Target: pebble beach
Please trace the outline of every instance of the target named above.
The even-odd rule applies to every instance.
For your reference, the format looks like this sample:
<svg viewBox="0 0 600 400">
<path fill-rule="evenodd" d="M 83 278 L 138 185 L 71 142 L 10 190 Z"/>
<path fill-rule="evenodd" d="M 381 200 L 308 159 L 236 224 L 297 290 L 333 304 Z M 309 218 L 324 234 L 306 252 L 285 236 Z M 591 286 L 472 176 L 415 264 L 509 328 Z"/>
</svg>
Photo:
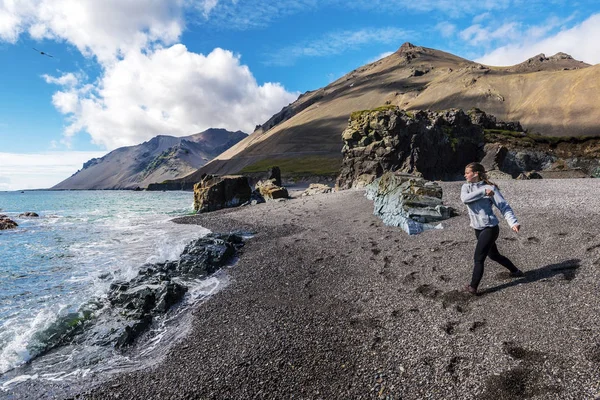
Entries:
<svg viewBox="0 0 600 400">
<path fill-rule="evenodd" d="M 226 268 L 231 284 L 194 310 L 191 332 L 173 347 L 167 356 L 154 367 L 123 375 L 78 394 L 76 398 L 105 399 L 473 399 L 600 399 L 600 179 L 498 181 L 523 228 L 517 235 L 502 220 L 498 248 L 526 273 L 522 278 L 511 278 L 500 266 L 488 259 L 478 297 L 462 292 L 471 275 L 475 236 L 459 198 L 462 182 L 441 182 L 444 204 L 454 207 L 461 214 L 443 222 L 443 229 L 410 236 L 398 228 L 386 226 L 373 214 L 373 205 L 359 189 L 301 198 L 300 191 L 291 191 L 292 199 L 179 218 L 176 223 L 197 224 L 216 232 L 253 231 L 234 266 Z"/>
</svg>

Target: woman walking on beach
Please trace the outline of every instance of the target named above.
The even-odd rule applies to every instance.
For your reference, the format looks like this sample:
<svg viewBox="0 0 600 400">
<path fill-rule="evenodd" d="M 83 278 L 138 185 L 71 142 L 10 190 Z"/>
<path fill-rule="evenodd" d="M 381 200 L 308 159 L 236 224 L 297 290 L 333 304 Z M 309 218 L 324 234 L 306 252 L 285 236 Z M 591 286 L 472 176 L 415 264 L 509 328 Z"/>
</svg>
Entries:
<svg viewBox="0 0 600 400">
<path fill-rule="evenodd" d="M 474 266 L 471 283 L 465 287 L 465 291 L 475 295 L 484 272 L 484 262 L 487 257 L 497 262 L 509 270 L 512 277 L 519 277 L 525 275 L 509 259 L 499 253 L 496 243 L 499 233 L 499 222 L 492 209 L 493 204 L 498 208 L 514 232 L 519 232 L 520 226 L 511 208 L 500 192 L 498 186 L 489 181 L 484 167 L 479 163 L 474 162 L 466 165 L 464 177 L 468 181 L 461 188 L 461 201 L 467 205 L 470 221 L 470 226 L 474 228 L 477 241 L 474 257 Z"/>
</svg>

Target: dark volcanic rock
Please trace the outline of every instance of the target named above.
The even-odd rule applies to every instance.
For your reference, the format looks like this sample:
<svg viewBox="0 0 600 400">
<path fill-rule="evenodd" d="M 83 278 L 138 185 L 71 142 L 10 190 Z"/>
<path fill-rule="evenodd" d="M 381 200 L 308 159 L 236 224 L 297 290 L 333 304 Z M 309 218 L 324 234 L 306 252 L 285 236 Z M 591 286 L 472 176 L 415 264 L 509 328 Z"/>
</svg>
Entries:
<svg viewBox="0 0 600 400">
<path fill-rule="evenodd" d="M 131 345 L 153 322 L 155 318 L 166 313 L 174 306 L 182 300 L 188 289 L 185 280 L 203 277 L 213 273 L 231 261 L 239 248 L 243 246 L 243 238 L 237 234 L 211 234 L 188 243 L 178 260 L 141 266 L 138 276 L 128 281 L 115 282 L 111 285 L 105 302 L 98 300 L 85 305 L 73 316 L 58 323 L 55 329 L 61 335 L 53 334 L 54 339 L 48 341 L 48 346 L 44 352 L 54 347 L 76 342 L 97 345 L 111 345 L 118 348 Z"/>
<path fill-rule="evenodd" d="M 0 215 L 0 230 L 4 230 L 16 228 L 19 225 L 5 215 Z"/>
<path fill-rule="evenodd" d="M 33 212 L 27 212 L 19 214 L 19 217 L 39 217 L 39 215 L 37 213 Z"/>
<path fill-rule="evenodd" d="M 342 151 L 344 157 L 341 170 L 336 186 L 342 189 L 364 186 L 387 171 L 396 171 L 422 176 L 426 179 L 451 179 L 460 176 L 465 165 L 483 157 L 483 127 L 473 123 L 468 115 L 461 110 L 455 109 L 437 112 L 429 111 L 408 112 L 397 108 L 390 108 L 383 110 L 365 111 L 352 114 L 347 128 L 342 134 L 344 145 Z"/>
<path fill-rule="evenodd" d="M 199 213 L 213 211 L 225 208 L 235 207 L 245 203 L 250 200 L 252 191 L 246 176 L 224 176 L 222 177 L 210 175 L 205 175 L 201 182 L 194 185 L 194 210 Z"/>
<path fill-rule="evenodd" d="M 277 186 L 282 186 L 281 175 L 280 167 L 274 166 L 269 170 L 269 175 L 268 179 L 273 181 L 273 183 Z"/>
</svg>

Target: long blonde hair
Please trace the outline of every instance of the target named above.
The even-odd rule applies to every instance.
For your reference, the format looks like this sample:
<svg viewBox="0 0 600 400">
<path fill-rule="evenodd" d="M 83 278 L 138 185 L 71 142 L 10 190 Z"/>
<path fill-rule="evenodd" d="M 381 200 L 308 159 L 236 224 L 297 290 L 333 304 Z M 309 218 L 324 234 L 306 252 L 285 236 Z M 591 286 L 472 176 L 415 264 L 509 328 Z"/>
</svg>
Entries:
<svg viewBox="0 0 600 400">
<path fill-rule="evenodd" d="M 465 169 L 467 168 L 471 169 L 472 172 L 476 173 L 480 180 L 485 182 L 485 183 L 489 185 L 494 186 L 499 189 L 499 186 L 489 180 L 484 166 L 481 164 L 477 162 L 472 162 L 465 167 Z"/>
</svg>

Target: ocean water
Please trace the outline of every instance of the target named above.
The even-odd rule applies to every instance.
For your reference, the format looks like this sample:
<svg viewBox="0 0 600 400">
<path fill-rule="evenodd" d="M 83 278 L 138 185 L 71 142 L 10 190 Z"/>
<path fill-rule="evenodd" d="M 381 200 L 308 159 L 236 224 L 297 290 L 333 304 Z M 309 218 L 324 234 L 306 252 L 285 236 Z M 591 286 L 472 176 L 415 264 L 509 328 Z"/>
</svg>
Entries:
<svg viewBox="0 0 600 400">
<path fill-rule="evenodd" d="M 19 224 L 17 229 L 0 231 L 0 397 L 25 381 L 54 382 L 80 380 L 88 375 L 133 368 L 140 365 L 139 358 L 159 347 L 159 343 L 173 340 L 173 332 L 168 331 L 169 319 L 175 319 L 175 313 L 156 323 L 143 351 L 126 355 L 110 347 L 86 346 L 85 343 L 47 351 L 47 345 L 60 319 L 78 312 L 79 308 L 91 300 L 104 298 L 112 281 L 132 279 L 143 264 L 177 259 L 186 244 L 190 241 L 206 235 L 209 231 L 199 226 L 174 224 L 170 219 L 192 213 L 193 194 L 189 192 L 81 191 L 26 191 L 22 192 L 0 192 L 0 213 L 8 216 Z M 185 300 L 185 305 L 201 301 L 224 284 L 226 276 L 218 275 L 202 281 L 193 282 Z M 22 218 L 17 215 L 29 211 L 38 213 L 40 218 Z"/>
</svg>

